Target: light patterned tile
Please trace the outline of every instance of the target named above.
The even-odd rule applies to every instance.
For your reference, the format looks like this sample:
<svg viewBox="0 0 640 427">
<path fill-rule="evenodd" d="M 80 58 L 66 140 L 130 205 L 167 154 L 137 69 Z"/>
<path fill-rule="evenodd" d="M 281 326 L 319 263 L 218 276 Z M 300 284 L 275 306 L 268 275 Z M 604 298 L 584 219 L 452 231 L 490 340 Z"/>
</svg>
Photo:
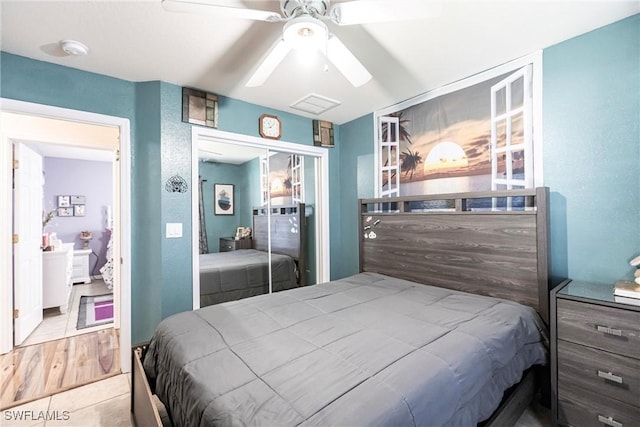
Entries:
<svg viewBox="0 0 640 427">
<path fill-rule="evenodd" d="M 44 319 L 38 326 L 21 345 L 21 347 L 58 339 L 63 338 L 66 330 L 67 316 L 65 315 L 56 316 Z"/>
<path fill-rule="evenodd" d="M 51 397 L 47 397 L 42 399 L 41 399 L 24 404 L 0 411 L 0 425 L 14 426 L 18 427 L 25 426 L 44 426 L 44 420 L 47 416 Z"/>
<path fill-rule="evenodd" d="M 126 374 L 122 374 L 110 378 L 80 387 L 52 396 L 50 408 L 59 410 L 76 411 L 129 393 L 130 389 L 128 380 Z"/>
<path fill-rule="evenodd" d="M 130 417 L 130 394 L 128 393 L 84 408 L 71 411 L 67 420 L 57 420 L 47 421 L 45 427 L 56 426 L 76 426 L 81 427 L 104 426 L 132 427 L 132 423 Z"/>
</svg>

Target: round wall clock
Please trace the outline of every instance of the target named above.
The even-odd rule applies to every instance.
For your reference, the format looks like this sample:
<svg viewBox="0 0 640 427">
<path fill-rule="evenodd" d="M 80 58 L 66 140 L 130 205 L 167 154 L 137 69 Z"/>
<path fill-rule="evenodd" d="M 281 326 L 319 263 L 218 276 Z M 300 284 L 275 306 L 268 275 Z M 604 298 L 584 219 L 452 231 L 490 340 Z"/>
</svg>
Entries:
<svg viewBox="0 0 640 427">
<path fill-rule="evenodd" d="M 280 119 L 276 115 L 264 114 L 259 117 L 259 134 L 264 138 L 275 139 L 279 139 L 281 135 L 282 128 Z"/>
</svg>

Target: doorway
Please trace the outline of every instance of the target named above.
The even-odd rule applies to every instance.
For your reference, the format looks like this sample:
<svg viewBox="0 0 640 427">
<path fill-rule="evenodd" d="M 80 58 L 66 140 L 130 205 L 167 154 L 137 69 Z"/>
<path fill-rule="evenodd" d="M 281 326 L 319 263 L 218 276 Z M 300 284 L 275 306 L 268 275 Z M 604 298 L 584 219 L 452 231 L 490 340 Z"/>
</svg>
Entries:
<svg viewBox="0 0 640 427">
<path fill-rule="evenodd" d="M 121 118 L 5 99 L 1 99 L 3 127 L 0 136 L 0 206 L 0 218 L 3 224 L 11 224 L 13 214 L 12 185 L 12 158 L 11 147 L 14 141 L 42 141 L 43 137 L 36 134 L 25 122 L 35 117 L 48 120 L 53 124 L 46 138 L 49 142 L 80 147 L 86 146 L 86 141 L 76 134 L 57 136 L 54 130 L 62 125 L 71 123 L 81 126 L 91 126 L 107 128 L 117 128 L 120 140 L 117 155 L 119 159 L 114 170 L 114 200 L 112 208 L 115 234 L 114 259 L 121 259 L 121 263 L 113 263 L 115 277 L 119 278 L 118 285 L 114 287 L 114 300 L 121 302 L 115 305 L 114 316 L 114 326 L 120 329 L 120 356 L 122 372 L 130 372 L 131 323 L 130 256 L 130 168 L 129 163 L 130 141 L 130 129 L 129 120 Z M 13 347 L 13 303 L 14 299 L 12 257 L 2 257 L 0 268 L 1 297 L 0 301 L 0 354 L 8 353 Z M 10 227 L 2 227 L 0 234 L 3 252 L 11 254 L 13 250 Z"/>
<path fill-rule="evenodd" d="M 15 153 L 26 149 L 35 153 L 41 160 L 31 182 L 36 190 L 29 192 L 37 199 L 26 205 L 19 202 L 26 191 L 14 184 L 14 231 L 22 237 L 23 231 L 17 231 L 16 224 L 35 229 L 35 242 L 29 245 L 23 237 L 14 247 L 14 260 L 19 259 L 22 251 L 35 250 L 37 261 L 41 262 L 37 277 L 25 278 L 20 268 L 14 268 L 14 307 L 22 310 L 14 322 L 14 346 L 26 346 L 114 327 L 113 314 L 120 301 L 114 299 L 115 281 L 108 268 L 113 264 L 113 216 L 115 173 L 115 154 L 118 148 L 119 128 L 90 125 L 83 125 L 79 132 L 85 134 L 87 147 L 47 142 L 50 124 L 39 118 L 31 118 L 32 128 L 41 128 L 43 141 L 14 142 Z M 29 328 L 23 328 L 23 307 L 27 305 L 23 298 L 24 294 L 42 297 L 38 305 L 33 297 L 31 306 L 38 312 L 39 322 Z M 61 121 L 55 121 L 61 126 L 60 135 L 67 135 L 79 125 Z M 24 162 L 20 159 L 18 168 L 14 170 L 15 181 L 22 181 Z M 92 148 L 109 144 L 109 148 Z M 24 223 L 31 213 L 30 223 Z"/>
<path fill-rule="evenodd" d="M 249 150 L 260 152 L 267 158 L 274 152 L 290 155 L 304 156 L 306 165 L 311 168 L 313 177 L 309 180 L 312 184 L 315 204 L 313 208 L 314 250 L 309 252 L 314 256 L 311 263 L 315 268 L 311 283 L 321 283 L 329 280 L 330 274 L 329 243 L 329 207 L 328 182 L 328 152 L 326 148 L 303 145 L 279 140 L 276 147 L 271 141 L 260 138 L 198 127 L 192 127 L 192 186 L 193 190 L 192 209 L 193 285 L 193 309 L 200 308 L 200 277 L 199 254 L 200 247 L 199 218 L 200 210 L 198 205 L 200 200 L 199 163 L 199 148 L 208 145 L 211 152 L 211 145 L 226 146 L 234 146 L 236 151 Z"/>
</svg>

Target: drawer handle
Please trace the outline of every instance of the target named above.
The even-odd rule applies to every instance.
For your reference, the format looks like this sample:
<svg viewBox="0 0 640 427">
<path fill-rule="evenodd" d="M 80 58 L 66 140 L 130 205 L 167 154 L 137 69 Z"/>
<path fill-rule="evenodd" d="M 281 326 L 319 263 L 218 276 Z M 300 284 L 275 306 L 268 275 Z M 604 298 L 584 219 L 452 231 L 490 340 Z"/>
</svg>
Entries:
<svg viewBox="0 0 640 427">
<path fill-rule="evenodd" d="M 598 420 L 599 422 L 612 427 L 623 427 L 623 424 L 617 421 L 616 421 L 611 417 L 607 417 L 600 415 L 598 415 Z"/>
<path fill-rule="evenodd" d="M 597 375 L 598 373 L 598 377 L 611 381 L 621 384 L 623 383 L 623 378 L 620 376 L 615 375 L 611 372 L 605 372 L 598 370 Z"/>
<path fill-rule="evenodd" d="M 622 330 L 618 329 L 611 328 L 606 326 L 597 325 L 596 328 L 599 332 L 602 332 L 606 334 L 617 336 L 622 336 Z"/>
</svg>

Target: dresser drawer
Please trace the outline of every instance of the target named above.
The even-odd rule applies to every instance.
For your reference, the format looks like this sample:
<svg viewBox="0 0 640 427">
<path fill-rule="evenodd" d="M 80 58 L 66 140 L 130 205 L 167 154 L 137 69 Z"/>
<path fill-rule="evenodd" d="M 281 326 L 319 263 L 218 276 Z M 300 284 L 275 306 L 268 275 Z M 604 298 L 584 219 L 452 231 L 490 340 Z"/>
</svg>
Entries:
<svg viewBox="0 0 640 427">
<path fill-rule="evenodd" d="M 564 340 L 593 347 L 614 353 L 635 358 L 640 358 L 640 312 L 631 311 L 562 299 L 557 299 L 557 333 L 558 339 Z"/>
<path fill-rule="evenodd" d="M 566 387 L 576 387 L 593 391 L 598 394 L 611 397 L 636 406 L 640 405 L 640 360 L 627 357 L 560 340 L 557 345 L 558 353 L 558 381 Z"/>
<path fill-rule="evenodd" d="M 595 392 L 569 386 L 565 387 L 565 383 L 559 382 L 558 389 L 558 420 L 561 425 L 567 425 L 575 427 L 604 427 L 608 426 L 617 427 L 638 427 L 640 419 L 640 408 L 611 398 Z"/>
<path fill-rule="evenodd" d="M 235 251 L 236 249 L 236 241 L 232 239 L 227 239 L 221 238 L 219 242 L 219 250 L 220 252 L 224 252 Z"/>
<path fill-rule="evenodd" d="M 236 240 L 232 238 L 220 238 L 219 243 L 219 252 L 226 252 L 233 251 L 241 249 L 252 249 L 252 239 L 242 239 Z"/>
</svg>

